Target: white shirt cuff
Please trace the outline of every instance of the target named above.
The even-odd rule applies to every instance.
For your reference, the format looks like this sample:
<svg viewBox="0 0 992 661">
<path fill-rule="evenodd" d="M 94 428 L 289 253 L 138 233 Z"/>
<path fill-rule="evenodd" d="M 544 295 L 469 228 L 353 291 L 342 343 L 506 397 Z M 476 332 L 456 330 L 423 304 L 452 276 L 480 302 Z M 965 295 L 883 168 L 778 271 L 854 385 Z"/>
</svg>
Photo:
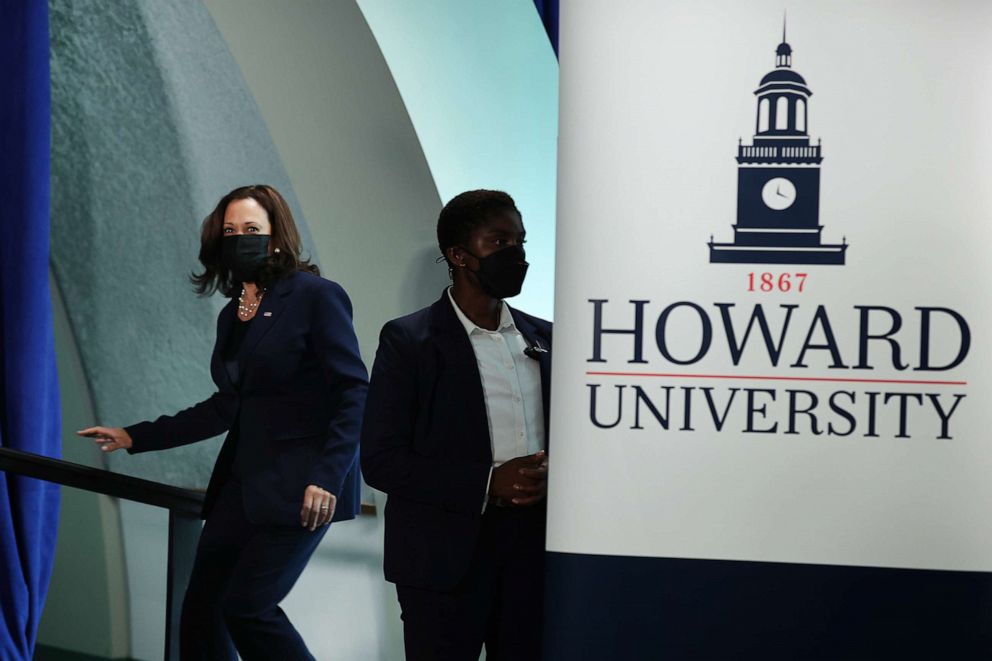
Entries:
<svg viewBox="0 0 992 661">
<path fill-rule="evenodd" d="M 482 506 L 481 513 L 485 513 L 486 508 L 488 503 L 489 495 L 494 467 L 491 465 L 490 470 L 489 477 L 487 481 L 487 487 Z"/>
</svg>

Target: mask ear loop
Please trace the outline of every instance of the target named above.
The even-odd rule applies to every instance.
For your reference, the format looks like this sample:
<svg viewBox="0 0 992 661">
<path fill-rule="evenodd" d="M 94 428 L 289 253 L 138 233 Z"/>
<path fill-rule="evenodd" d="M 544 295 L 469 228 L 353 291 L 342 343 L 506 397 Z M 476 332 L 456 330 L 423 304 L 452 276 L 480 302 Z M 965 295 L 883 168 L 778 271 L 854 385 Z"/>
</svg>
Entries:
<svg viewBox="0 0 992 661">
<path fill-rule="evenodd" d="M 435 259 L 435 264 L 440 264 L 447 261 L 447 257 L 443 254 Z M 448 267 L 449 276 L 453 275 L 454 267 L 455 265 L 449 263 L 449 269 Z M 464 267 L 465 265 L 464 263 L 457 265 L 460 267 Z"/>
<path fill-rule="evenodd" d="M 443 253 L 435 259 L 435 264 L 440 264 L 448 261 Z M 453 271 L 454 271 L 453 267 L 449 262 L 448 267 L 448 271 L 449 279 L 453 281 Z"/>
<path fill-rule="evenodd" d="M 446 261 L 448 261 L 447 260 L 446 256 L 442 254 L 442 255 L 436 258 L 435 261 L 436 264 L 440 264 Z M 450 270 L 454 267 L 452 266 L 448 268 Z M 464 264 L 459 264 L 459 266 L 464 266 Z"/>
</svg>

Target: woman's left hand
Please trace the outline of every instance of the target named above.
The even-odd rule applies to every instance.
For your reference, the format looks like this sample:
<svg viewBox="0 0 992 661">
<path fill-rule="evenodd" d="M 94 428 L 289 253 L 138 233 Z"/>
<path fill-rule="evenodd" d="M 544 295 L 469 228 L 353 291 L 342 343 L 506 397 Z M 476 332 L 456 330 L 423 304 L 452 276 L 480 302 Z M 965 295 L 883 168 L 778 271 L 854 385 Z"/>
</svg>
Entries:
<svg viewBox="0 0 992 661">
<path fill-rule="evenodd" d="M 319 526 L 328 525 L 333 517 L 336 503 L 336 496 L 316 485 L 309 485 L 305 491 L 301 513 L 301 525 L 313 532 Z"/>
</svg>

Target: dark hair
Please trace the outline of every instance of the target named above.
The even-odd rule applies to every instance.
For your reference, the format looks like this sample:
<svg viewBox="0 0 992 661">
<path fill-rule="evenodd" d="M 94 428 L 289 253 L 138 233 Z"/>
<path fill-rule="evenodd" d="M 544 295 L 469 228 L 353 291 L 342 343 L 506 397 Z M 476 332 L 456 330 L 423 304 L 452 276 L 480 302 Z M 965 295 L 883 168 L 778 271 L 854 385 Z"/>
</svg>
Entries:
<svg viewBox="0 0 992 661">
<path fill-rule="evenodd" d="M 218 290 L 226 297 L 234 296 L 238 284 L 232 281 L 231 273 L 224 266 L 221 260 L 224 218 L 227 207 L 233 201 L 252 198 L 266 211 L 271 225 L 270 246 L 280 251 L 272 253 L 259 275 L 257 285 L 266 287 L 276 280 L 292 272 L 300 270 L 319 275 L 318 267 L 301 257 L 301 240 L 291 210 L 283 197 L 271 186 L 259 184 L 237 188 L 224 196 L 202 223 L 199 259 L 204 268 L 204 273 L 192 273 L 190 278 L 196 292 L 201 295 L 209 295 Z"/>
<path fill-rule="evenodd" d="M 523 219 L 511 196 L 502 191 L 481 189 L 464 192 L 451 199 L 440 212 L 437 225 L 437 234 L 438 244 L 444 259 L 451 268 L 451 264 L 444 252 L 450 247 L 466 243 L 474 230 L 497 217 L 513 214 Z"/>
</svg>

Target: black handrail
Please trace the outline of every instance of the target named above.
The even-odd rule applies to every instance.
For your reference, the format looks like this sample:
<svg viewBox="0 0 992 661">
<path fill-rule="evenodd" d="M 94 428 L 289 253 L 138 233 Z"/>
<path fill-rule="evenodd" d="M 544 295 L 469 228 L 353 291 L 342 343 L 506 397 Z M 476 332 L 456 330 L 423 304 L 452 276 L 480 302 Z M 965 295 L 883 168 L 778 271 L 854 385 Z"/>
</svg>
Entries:
<svg viewBox="0 0 992 661">
<path fill-rule="evenodd" d="M 165 648 L 164 658 L 168 661 L 178 660 L 179 651 L 178 638 L 182 598 L 190 578 L 201 527 L 201 514 L 205 497 L 205 492 L 186 489 L 9 448 L 0 448 L 0 471 L 7 472 L 162 508 L 169 510 L 169 542 L 167 566 Z M 375 506 L 362 503 L 362 514 L 376 514 Z"/>
<path fill-rule="evenodd" d="M 185 489 L 9 448 L 0 448 L 0 471 L 21 475 L 109 496 L 164 508 L 169 511 L 169 540 L 167 566 L 165 640 L 164 657 L 166 661 L 179 661 L 179 625 L 182 601 L 191 573 L 201 527 L 201 514 L 205 497 L 203 492 Z"/>
<path fill-rule="evenodd" d="M 67 486 L 168 509 L 182 514 L 200 516 L 205 495 L 202 491 L 190 490 L 83 465 L 8 448 L 0 448 L 0 470 L 35 478 Z"/>
</svg>

